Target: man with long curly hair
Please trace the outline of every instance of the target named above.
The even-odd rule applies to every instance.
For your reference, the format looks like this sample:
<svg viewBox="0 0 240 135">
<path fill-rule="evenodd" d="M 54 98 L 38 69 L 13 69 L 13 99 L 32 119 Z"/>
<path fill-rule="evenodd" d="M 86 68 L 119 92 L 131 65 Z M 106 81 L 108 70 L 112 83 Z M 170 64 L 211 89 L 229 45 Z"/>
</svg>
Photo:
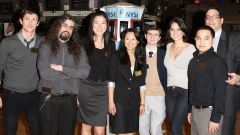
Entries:
<svg viewBox="0 0 240 135">
<path fill-rule="evenodd" d="M 77 24 L 72 16 L 66 14 L 57 18 L 52 24 L 47 34 L 43 43 L 40 47 L 40 50 L 38 62 L 38 67 L 41 79 L 40 81 L 39 90 L 42 94 L 40 103 L 39 114 L 40 135 L 73 135 L 75 127 L 76 122 L 77 110 L 77 100 L 76 96 L 78 92 L 79 88 L 79 83 L 80 79 L 84 79 L 88 77 L 89 72 L 90 68 L 86 54 L 84 49 L 80 46 L 79 41 Z"/>
</svg>

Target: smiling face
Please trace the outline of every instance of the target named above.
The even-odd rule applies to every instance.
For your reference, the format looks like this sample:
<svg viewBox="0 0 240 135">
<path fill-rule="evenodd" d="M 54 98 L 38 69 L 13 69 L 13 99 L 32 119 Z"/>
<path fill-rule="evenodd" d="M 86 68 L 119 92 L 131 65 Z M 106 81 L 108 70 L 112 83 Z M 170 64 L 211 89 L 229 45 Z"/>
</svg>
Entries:
<svg viewBox="0 0 240 135">
<path fill-rule="evenodd" d="M 37 25 L 38 27 L 39 22 L 37 14 L 32 14 L 26 13 L 23 17 L 19 19 L 20 22 L 22 26 L 22 30 L 25 32 L 35 32 Z"/>
<path fill-rule="evenodd" d="M 71 20 L 66 20 L 61 26 L 59 32 L 59 39 L 64 42 L 67 42 L 70 38 L 72 34 L 74 26 L 74 22 Z"/>
<path fill-rule="evenodd" d="M 201 55 L 203 53 L 205 52 L 211 48 L 212 46 L 213 40 L 213 36 L 212 36 L 210 31 L 209 30 L 205 30 L 206 29 L 202 30 L 198 30 L 195 38 L 196 46 L 196 47 Z"/>
<path fill-rule="evenodd" d="M 106 19 L 102 16 L 96 16 L 93 21 L 93 25 L 92 23 L 93 27 L 93 31 L 95 35 L 101 36 L 106 32 L 107 28 L 107 23 Z"/>
<path fill-rule="evenodd" d="M 149 45 L 153 45 L 153 46 L 158 44 L 158 43 L 161 38 L 159 30 L 149 30 L 148 30 L 146 35 L 145 33 L 145 38 L 146 38 L 148 46 Z"/>
<path fill-rule="evenodd" d="M 134 32 L 127 32 L 124 39 L 124 43 L 128 51 L 135 51 L 135 49 L 139 42 L 135 36 Z"/>
<path fill-rule="evenodd" d="M 222 25 L 224 20 L 220 15 L 218 10 L 214 9 L 210 9 L 206 12 L 205 23 L 205 24 L 209 26 L 213 29 L 214 29 L 215 32 L 222 28 Z"/>
<path fill-rule="evenodd" d="M 170 30 L 170 34 L 171 38 L 175 41 L 183 40 L 184 33 L 180 28 L 178 24 L 174 22 L 174 23 L 171 24 Z"/>
</svg>

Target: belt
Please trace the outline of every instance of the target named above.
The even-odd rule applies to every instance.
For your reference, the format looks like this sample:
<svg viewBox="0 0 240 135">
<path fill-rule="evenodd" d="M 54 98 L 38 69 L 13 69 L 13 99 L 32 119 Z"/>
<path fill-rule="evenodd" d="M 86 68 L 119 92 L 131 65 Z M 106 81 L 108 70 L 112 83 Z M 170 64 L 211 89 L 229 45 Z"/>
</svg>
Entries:
<svg viewBox="0 0 240 135">
<path fill-rule="evenodd" d="M 47 95 L 51 95 L 51 97 L 55 97 L 59 98 L 64 97 L 71 95 L 72 94 L 65 94 L 67 93 L 61 94 L 56 95 L 51 93 L 51 88 L 46 87 L 42 87 L 42 93 Z"/>
<path fill-rule="evenodd" d="M 37 90 L 29 91 L 31 92 L 26 92 L 22 93 L 11 90 L 3 88 L 5 89 L 3 91 L 6 93 L 16 94 L 21 95 L 30 95 L 38 93 L 38 91 Z"/>
<path fill-rule="evenodd" d="M 64 97 L 70 96 L 72 94 L 60 94 L 58 95 L 51 95 L 51 97 L 61 98 Z"/>
<path fill-rule="evenodd" d="M 203 109 L 208 108 L 212 108 L 212 106 L 206 106 L 202 105 L 204 106 L 199 105 L 201 106 L 197 105 L 192 106 L 196 109 Z"/>
</svg>

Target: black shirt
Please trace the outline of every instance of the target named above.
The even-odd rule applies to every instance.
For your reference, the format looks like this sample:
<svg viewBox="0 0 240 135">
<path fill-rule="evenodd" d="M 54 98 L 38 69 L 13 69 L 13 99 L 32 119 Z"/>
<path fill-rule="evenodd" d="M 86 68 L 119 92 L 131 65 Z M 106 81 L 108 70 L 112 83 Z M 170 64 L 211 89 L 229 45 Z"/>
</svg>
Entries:
<svg viewBox="0 0 240 135">
<path fill-rule="evenodd" d="M 94 47 L 94 48 L 90 56 L 89 57 L 89 63 L 91 67 L 90 73 L 88 79 L 94 81 L 99 81 L 101 82 L 109 80 L 109 70 L 111 58 L 111 56 L 106 56 L 104 48 L 103 49 L 99 49 Z M 111 43 L 109 44 L 111 48 L 113 55 L 115 51 L 115 47 L 113 42 L 109 42 Z"/>
<path fill-rule="evenodd" d="M 195 106 L 193 105 L 202 106 L 213 106 L 213 109 L 210 121 L 218 123 L 220 120 L 222 114 L 224 114 L 225 106 L 226 84 L 225 80 L 227 79 L 227 67 L 226 63 L 222 57 L 214 52 L 213 48 L 212 48 L 205 52 L 206 53 L 200 54 L 197 50 L 194 54 L 194 58 L 190 61 L 188 68 L 189 88 L 190 95 L 189 99 L 190 105 Z"/>
</svg>

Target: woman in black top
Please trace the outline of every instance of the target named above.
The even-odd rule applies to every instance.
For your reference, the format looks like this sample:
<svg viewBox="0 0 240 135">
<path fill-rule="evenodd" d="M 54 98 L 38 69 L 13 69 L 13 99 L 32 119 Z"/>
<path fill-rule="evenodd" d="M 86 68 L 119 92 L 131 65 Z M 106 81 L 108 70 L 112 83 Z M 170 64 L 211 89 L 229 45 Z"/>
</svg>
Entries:
<svg viewBox="0 0 240 135">
<path fill-rule="evenodd" d="M 115 47 L 114 42 L 110 42 L 109 38 L 108 27 L 108 18 L 105 13 L 101 11 L 97 11 L 91 15 L 91 19 L 87 38 L 85 39 L 84 46 L 85 47 L 91 68 L 89 76 L 86 80 L 82 80 L 80 85 L 81 89 L 80 89 L 78 97 L 79 103 L 79 108 L 78 119 L 82 124 L 82 128 L 81 135 L 91 134 L 91 129 L 93 125 L 95 134 L 99 135 L 103 135 L 105 130 L 107 115 L 108 99 L 107 84 L 109 77 L 109 66 Z"/>
<path fill-rule="evenodd" d="M 145 82 L 146 66 L 144 66 L 142 49 L 140 46 L 140 38 L 139 33 L 132 29 L 128 29 L 123 33 L 123 37 L 121 41 L 119 53 L 118 57 L 113 57 L 111 64 L 110 73 L 110 80 L 108 88 L 109 90 L 109 103 L 110 123 L 110 128 L 113 133 L 120 134 L 133 134 L 138 131 L 139 119 L 139 115 L 142 115 L 144 112 L 144 98 Z"/>
</svg>

